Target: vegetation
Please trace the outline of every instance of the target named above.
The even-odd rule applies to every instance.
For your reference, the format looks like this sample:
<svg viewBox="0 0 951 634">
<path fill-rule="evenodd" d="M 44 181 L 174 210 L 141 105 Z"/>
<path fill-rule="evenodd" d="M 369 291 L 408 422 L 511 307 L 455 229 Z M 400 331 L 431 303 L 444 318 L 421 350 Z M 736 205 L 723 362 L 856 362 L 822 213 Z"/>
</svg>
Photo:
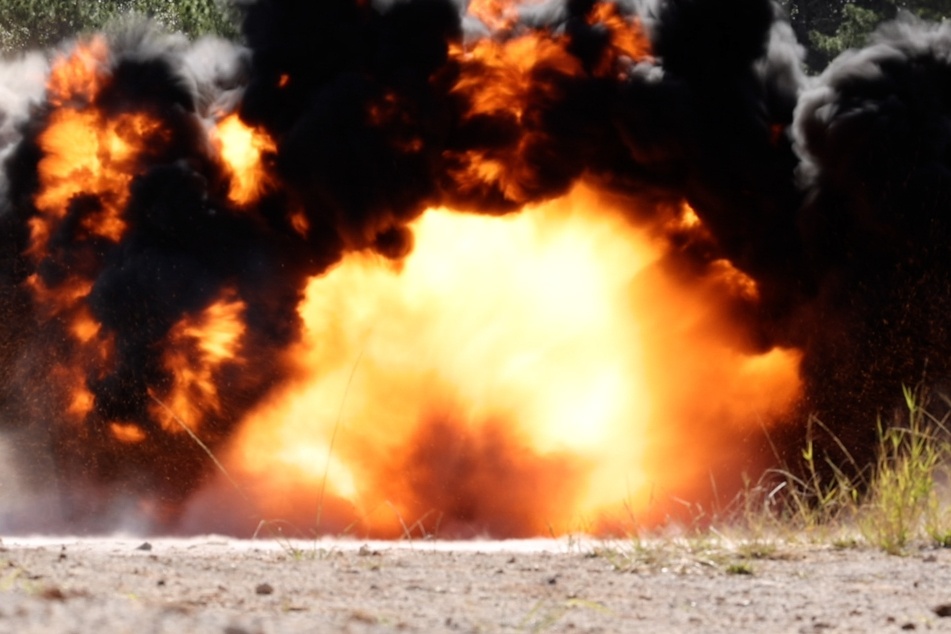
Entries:
<svg viewBox="0 0 951 634">
<path fill-rule="evenodd" d="M 951 17 L 951 0 L 779 0 L 788 15 L 799 40 L 807 49 L 807 65 L 815 72 L 825 67 L 829 61 L 845 50 L 863 46 L 874 29 L 885 21 L 894 19 L 902 10 L 927 20 L 939 21 Z"/>
<path fill-rule="evenodd" d="M 756 561 L 785 559 L 795 555 L 797 547 L 814 545 L 842 549 L 871 548 L 899 557 L 924 548 L 951 548 L 951 432 L 948 425 L 951 414 L 951 398 L 934 398 L 933 407 L 949 410 L 947 415 L 937 418 L 923 406 L 928 400 L 926 391 L 905 389 L 905 419 L 890 427 L 879 425 L 879 454 L 876 463 L 861 470 L 840 442 L 836 456 L 819 453 L 815 440 L 819 433 L 828 433 L 820 421 L 813 419 L 798 464 L 771 471 L 736 498 L 734 505 L 717 513 L 713 519 L 706 513 L 694 528 L 673 527 L 645 535 L 635 530 L 625 541 L 595 540 L 585 556 L 602 558 L 619 572 L 654 572 L 665 569 L 680 574 L 713 569 L 728 575 L 757 575 Z"/>
<path fill-rule="evenodd" d="M 215 34 L 230 38 L 238 37 L 238 11 L 233 0 L 6 0 L 0 16 L 0 54 L 27 49 L 48 48 L 79 33 L 102 29 L 122 16 L 134 13 L 150 17 L 173 31 L 180 31 L 194 37 L 203 34 Z M 807 65 L 814 71 L 820 71 L 832 59 L 846 49 L 864 45 L 870 33 L 884 21 L 895 18 L 900 11 L 906 11 L 925 19 L 936 21 L 951 17 L 951 0 L 777 0 L 789 17 L 800 41 L 807 49 Z"/>
<path fill-rule="evenodd" d="M 892 554 L 903 554 L 912 544 L 951 548 L 951 509 L 946 498 L 951 491 L 951 435 L 948 424 L 951 413 L 951 400 L 945 397 L 930 399 L 925 389 L 904 389 L 906 414 L 899 423 L 889 426 L 878 424 L 878 457 L 874 464 L 862 468 L 853 460 L 845 446 L 838 442 L 839 455 L 818 454 L 814 441 L 815 433 L 826 431 L 819 420 L 810 420 L 806 443 L 801 454 L 801 464 L 770 471 L 757 486 L 750 486 L 741 499 L 741 522 L 752 535 L 781 535 L 791 530 L 802 536 L 812 536 L 840 547 L 870 545 Z M 948 412 L 939 418 L 924 406 L 929 403 Z"/>
<path fill-rule="evenodd" d="M 238 37 L 238 18 L 236 5 L 226 0 L 7 0 L 0 15 L 0 55 L 30 49 L 47 49 L 74 35 L 103 29 L 125 16 L 135 14 L 153 19 L 173 31 L 179 31 L 193 37 L 205 34 L 215 34 L 230 38 Z"/>
</svg>

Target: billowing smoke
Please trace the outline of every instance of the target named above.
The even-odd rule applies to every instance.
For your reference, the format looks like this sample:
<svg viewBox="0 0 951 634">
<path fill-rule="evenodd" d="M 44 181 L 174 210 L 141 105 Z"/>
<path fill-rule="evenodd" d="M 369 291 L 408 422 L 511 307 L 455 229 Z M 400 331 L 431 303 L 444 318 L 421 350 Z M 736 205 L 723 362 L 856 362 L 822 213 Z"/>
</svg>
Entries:
<svg viewBox="0 0 951 634">
<path fill-rule="evenodd" d="M 649 5 L 589 0 L 494 4 L 448 0 L 259 0 L 245 9 L 243 46 L 211 39 L 190 43 L 141 25 L 0 65 L 0 345 L 0 417 L 26 477 L 65 483 L 58 506 L 70 525 L 104 529 L 115 521 L 103 511 L 146 491 L 157 506 L 149 515 L 171 528 L 178 508 L 212 469 L 208 453 L 223 445 L 240 419 L 291 373 L 280 354 L 300 337 L 299 305 L 307 282 L 353 251 L 369 250 L 398 261 L 413 250 L 410 222 L 435 205 L 496 216 L 563 195 L 581 180 L 624 201 L 630 220 L 665 241 L 664 268 L 683 279 L 701 279 L 725 260 L 754 281 L 758 292 L 721 297 L 748 352 L 800 348 L 805 392 L 794 419 L 814 412 L 860 456 L 869 456 L 876 413 L 890 410 L 903 384 L 947 379 L 951 339 L 947 324 L 951 270 L 946 207 L 951 202 L 950 29 L 906 20 L 881 29 L 872 47 L 838 58 L 820 77 L 806 77 L 791 28 L 770 0 L 668 0 Z M 262 183 L 236 195 L 238 179 L 215 140 L 236 112 L 243 130 L 266 134 L 256 167 Z M 673 223 L 685 202 L 698 214 L 700 226 Z M 208 344 L 205 326 L 234 333 Z M 81 132 L 65 141 L 56 134 L 75 127 Z M 799 442 L 794 424 L 787 443 Z"/>
<path fill-rule="evenodd" d="M 921 381 L 940 388 L 947 382 L 949 333 L 946 317 L 951 286 L 948 206 L 951 201 L 951 175 L 948 150 L 951 103 L 945 87 L 950 69 L 947 48 L 951 31 L 946 23 L 929 25 L 907 18 L 881 28 L 868 49 L 842 54 L 802 96 L 797 112 L 795 139 L 802 160 L 797 174 L 808 197 L 797 218 L 805 249 L 804 267 L 811 300 L 801 342 L 809 352 L 803 370 L 809 384 L 810 406 L 834 421 L 852 447 L 867 448 L 873 434 L 866 421 L 887 405 L 898 384 L 912 386 Z"/>
</svg>

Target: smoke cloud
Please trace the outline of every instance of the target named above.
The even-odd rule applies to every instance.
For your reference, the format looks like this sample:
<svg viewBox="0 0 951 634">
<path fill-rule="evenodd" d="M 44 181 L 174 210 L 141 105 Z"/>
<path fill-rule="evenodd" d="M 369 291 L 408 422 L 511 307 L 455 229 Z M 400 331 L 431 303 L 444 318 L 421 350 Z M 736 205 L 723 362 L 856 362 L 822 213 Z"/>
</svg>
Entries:
<svg viewBox="0 0 951 634">
<path fill-rule="evenodd" d="M 0 418 L 29 486 L 42 487 L 49 478 L 69 483 L 49 520 L 96 530 L 115 522 L 101 507 L 149 491 L 160 528 L 175 526 L 177 509 L 210 471 L 208 455 L 182 427 L 197 428 L 210 451 L 224 444 L 242 416 L 293 373 L 279 355 L 300 337 L 299 305 L 308 278 L 325 272 L 348 252 L 370 250 L 397 261 L 413 250 L 410 223 L 433 205 L 498 216 L 563 195 L 581 180 L 628 203 L 629 217 L 667 242 L 664 266 L 679 277 L 702 279 L 724 259 L 756 282 L 757 294 L 723 294 L 746 350 L 798 347 L 805 393 L 794 417 L 815 413 L 862 459 L 871 455 L 875 414 L 892 410 L 902 384 L 945 381 L 949 376 L 951 280 L 951 93 L 951 27 L 904 19 L 881 29 L 868 49 L 847 52 L 818 77 L 805 76 L 800 48 L 779 8 L 768 0 L 668 0 L 651 4 L 569 0 L 527 5 L 492 20 L 462 1 L 258 0 L 246 8 L 243 45 L 210 39 L 193 42 L 157 33 L 150 25 L 127 25 L 84 59 L 96 86 L 55 91 L 47 83 L 71 48 L 0 62 Z M 100 180 L 68 197 L 61 213 L 47 210 L 44 195 L 78 173 L 52 178 L 44 172 L 61 147 L 50 136 L 68 111 L 90 122 L 117 121 L 114 138 L 145 140 L 142 151 L 109 155 L 126 193 L 117 198 Z M 234 111 L 245 125 L 265 131 L 274 144 L 261 154 L 267 185 L 248 203 L 228 196 L 235 179 L 212 144 L 210 130 Z M 242 331 L 220 345 L 240 350 L 239 360 L 219 360 L 196 334 L 207 321 L 241 314 Z M 670 225 L 685 200 L 697 212 L 701 228 Z M 182 387 L 175 354 L 205 373 Z M 460 460 L 485 460 L 494 439 L 464 452 Z M 184 415 L 170 407 L 178 397 L 196 405 Z M 783 446 L 796 447 L 801 426 L 793 424 Z M 438 420 L 427 433 L 445 435 Z M 89 319 L 99 326 L 78 332 Z"/>
</svg>

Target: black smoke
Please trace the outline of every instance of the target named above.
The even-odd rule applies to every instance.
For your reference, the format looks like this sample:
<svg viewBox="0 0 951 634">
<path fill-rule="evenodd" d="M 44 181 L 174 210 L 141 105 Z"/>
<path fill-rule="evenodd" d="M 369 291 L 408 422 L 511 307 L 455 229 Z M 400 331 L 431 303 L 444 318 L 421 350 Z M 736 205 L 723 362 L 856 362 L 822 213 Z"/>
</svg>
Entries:
<svg viewBox="0 0 951 634">
<path fill-rule="evenodd" d="M 36 86 L 13 100 L 0 85 L 0 152 L 4 156 L 0 221 L 0 420 L 33 442 L 21 452 L 24 465 L 53 450 L 52 478 L 132 497 L 144 491 L 173 510 L 208 474 L 208 457 L 189 437 L 162 429 L 151 411 L 173 381 L 158 352 L 175 324 L 230 292 L 246 305 L 245 366 L 227 364 L 214 376 L 223 396 L 222 409 L 205 412 L 204 437 L 211 450 L 227 439 L 240 417 L 288 375 L 279 355 L 299 336 L 296 309 L 308 277 L 321 273 L 351 250 L 370 249 L 396 259 L 413 249 L 408 223 L 430 206 L 445 205 L 475 213 L 502 214 L 563 194 L 581 179 L 630 201 L 631 221 L 660 228 L 685 199 L 698 212 L 706 231 L 670 233 L 666 265 L 678 275 L 701 277 L 723 257 L 758 282 L 759 298 L 724 298 L 742 326 L 746 349 L 760 352 L 777 345 L 802 349 L 805 392 L 797 417 L 815 413 L 862 458 L 870 456 L 876 414 L 891 411 L 904 384 L 948 379 L 951 330 L 946 326 L 951 285 L 948 206 L 951 201 L 951 29 L 907 20 L 882 28 L 870 48 L 841 56 L 820 77 L 807 77 L 791 27 L 771 0 L 666 0 L 644 4 L 617 2 L 615 10 L 643 21 L 652 55 L 631 60 L 613 51 L 610 29 L 592 17 L 602 1 L 551 1 L 521 10 L 520 19 L 496 34 L 465 12 L 464 2 L 445 0 L 257 0 L 245 9 L 242 46 L 213 40 L 190 43 L 136 25 L 111 36 L 106 85 L 88 106 L 109 114 L 146 113 L 162 122 L 162 132 L 136 162 L 119 243 L 89 234 L 82 220 L 103 207 L 97 196 L 76 194 L 42 258 L 28 253 L 42 151 L 38 141 L 54 110 Z M 56 424 L 67 398 L 48 387 L 57 364 L 78 354 L 67 332 L 69 315 L 49 313 L 29 290 L 31 279 L 56 290 L 78 274 L 93 284 L 82 304 L 101 325 L 100 342 L 113 347 L 112 361 L 83 377 L 95 405 L 79 428 Z M 480 60 L 455 53 L 482 38 L 503 42 L 536 33 L 563 44 L 569 65 L 541 62 L 528 73 L 518 112 L 501 108 L 472 114 L 471 96 L 457 89 L 460 79 L 488 70 Z M 209 122 L 234 109 L 246 123 L 266 129 L 277 144 L 266 165 L 278 184 L 250 209 L 239 209 L 227 199 L 228 177 L 206 140 Z M 473 155 L 506 165 L 504 178 L 473 182 L 459 178 Z M 109 434 L 112 421 L 133 423 L 145 431 L 149 442 L 119 447 Z M 67 497 L 67 511 L 97 527 L 87 496 Z M 0 64 L 0 81 L 12 87 L 27 60 Z M 306 218 L 306 233 L 294 224 L 297 213 Z"/>
<path fill-rule="evenodd" d="M 931 387 L 944 388 L 948 379 L 950 334 L 947 315 L 951 296 L 951 156 L 951 67 L 947 53 L 951 33 L 948 24 L 926 24 L 909 17 L 880 28 L 868 49 L 843 53 L 802 96 L 797 110 L 795 138 L 802 161 L 797 172 L 808 198 L 798 215 L 811 294 L 807 327 L 802 334 L 806 355 L 803 371 L 812 408 L 831 420 L 851 447 L 868 448 L 874 433 L 871 423 L 878 412 L 889 416 L 890 397 L 904 385 L 912 387 L 923 381 Z"/>
</svg>

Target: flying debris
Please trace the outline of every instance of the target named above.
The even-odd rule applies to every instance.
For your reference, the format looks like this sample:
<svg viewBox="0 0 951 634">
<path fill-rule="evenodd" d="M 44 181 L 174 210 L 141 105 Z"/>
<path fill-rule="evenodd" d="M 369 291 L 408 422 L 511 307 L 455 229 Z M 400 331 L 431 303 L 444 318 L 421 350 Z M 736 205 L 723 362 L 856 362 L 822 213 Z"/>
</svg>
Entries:
<svg viewBox="0 0 951 634">
<path fill-rule="evenodd" d="M 258 0 L 245 7 L 242 45 L 210 38 L 189 42 L 141 23 L 63 43 L 57 51 L 0 62 L 0 441 L 14 456 L 18 498 L 0 496 L 4 530 L 111 530 L 124 525 L 162 533 L 210 531 L 250 536 L 263 520 L 285 521 L 303 531 L 396 537 L 407 534 L 531 536 L 586 528 L 604 532 L 676 515 L 675 497 L 703 504 L 730 491 L 777 460 L 769 447 L 797 449 L 807 414 L 815 413 L 862 458 L 870 455 L 876 413 L 889 412 L 903 384 L 948 378 L 948 197 L 947 27 L 904 21 L 883 28 L 869 49 L 846 53 L 817 78 L 805 75 L 792 29 L 770 0 L 668 0 L 651 5 L 607 0 L 402 0 Z"/>
</svg>

